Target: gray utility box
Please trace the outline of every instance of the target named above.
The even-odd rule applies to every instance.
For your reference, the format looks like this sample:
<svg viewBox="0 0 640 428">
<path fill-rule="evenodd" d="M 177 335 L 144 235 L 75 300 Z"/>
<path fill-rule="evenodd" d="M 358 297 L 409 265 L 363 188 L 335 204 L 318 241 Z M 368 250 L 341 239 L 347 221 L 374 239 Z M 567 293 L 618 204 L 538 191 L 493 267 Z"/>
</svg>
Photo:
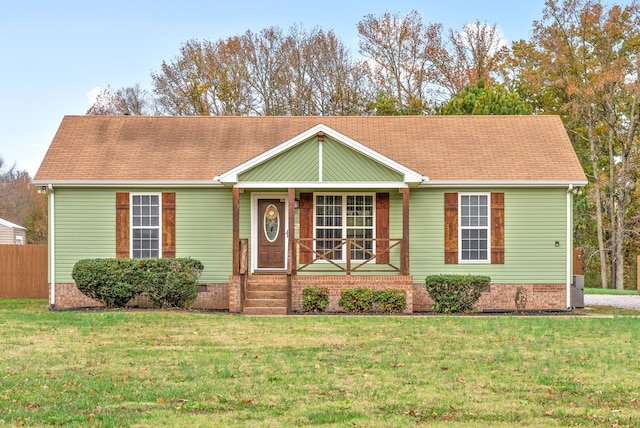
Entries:
<svg viewBox="0 0 640 428">
<path fill-rule="evenodd" d="M 584 308 L 584 275 L 573 275 L 573 282 L 571 286 L 571 294 L 570 298 L 571 302 L 571 306 L 575 308 Z"/>
</svg>

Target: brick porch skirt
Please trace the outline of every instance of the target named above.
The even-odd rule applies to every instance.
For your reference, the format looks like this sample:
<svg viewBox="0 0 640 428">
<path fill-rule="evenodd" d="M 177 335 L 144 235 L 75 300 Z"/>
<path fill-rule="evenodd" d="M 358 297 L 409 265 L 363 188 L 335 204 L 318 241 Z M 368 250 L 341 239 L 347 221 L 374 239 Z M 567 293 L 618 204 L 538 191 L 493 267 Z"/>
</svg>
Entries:
<svg viewBox="0 0 640 428">
<path fill-rule="evenodd" d="M 54 310 L 58 310 L 91 307 L 101 307 L 101 303 L 86 296 L 79 291 L 74 283 L 57 283 L 56 288 Z M 229 301 L 229 288 L 228 284 L 201 284 L 199 292 L 195 302 L 191 307 L 195 309 L 228 309 Z M 145 296 L 140 296 L 131 300 L 127 306 L 138 307 L 150 307 L 148 300 Z"/>
<path fill-rule="evenodd" d="M 338 304 L 343 289 L 360 287 L 376 289 L 401 289 L 406 291 L 406 298 L 407 308 L 403 313 L 414 313 L 414 288 L 412 276 L 298 276 L 293 280 L 292 293 L 292 311 L 297 312 L 302 311 L 302 290 L 307 287 L 316 286 L 328 288 L 329 292 L 329 304 L 326 310 L 328 312 L 344 312 Z"/>
</svg>

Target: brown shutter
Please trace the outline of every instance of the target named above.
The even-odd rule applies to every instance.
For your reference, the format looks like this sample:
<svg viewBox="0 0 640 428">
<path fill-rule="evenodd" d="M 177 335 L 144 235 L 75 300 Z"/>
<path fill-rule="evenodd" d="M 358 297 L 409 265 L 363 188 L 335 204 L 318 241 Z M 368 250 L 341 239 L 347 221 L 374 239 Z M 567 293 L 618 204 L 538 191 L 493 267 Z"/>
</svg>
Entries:
<svg viewBox="0 0 640 428">
<path fill-rule="evenodd" d="M 313 193 L 300 193 L 299 205 L 300 227 L 300 239 L 313 239 L 314 235 L 313 232 Z M 306 241 L 301 241 L 299 255 L 299 260 L 301 264 L 311 263 L 313 260 L 313 253 L 311 250 L 303 248 L 303 246 L 313 248 L 313 241 L 308 240 Z"/>
<path fill-rule="evenodd" d="M 130 246 L 129 242 L 130 236 L 130 229 L 129 224 L 130 220 L 129 213 L 129 193 L 119 192 L 116 195 L 116 258 L 130 258 Z"/>
<path fill-rule="evenodd" d="M 444 200 L 445 207 L 444 230 L 445 264 L 458 264 L 458 193 L 444 193 Z"/>
<path fill-rule="evenodd" d="M 389 212 L 390 206 L 389 197 L 389 193 L 376 193 L 376 252 L 378 255 L 376 259 L 376 263 L 381 264 L 385 264 L 389 263 L 389 253 L 387 251 L 389 247 Z"/>
<path fill-rule="evenodd" d="M 162 258 L 174 258 L 176 254 L 175 247 L 175 223 L 176 219 L 175 214 L 175 192 L 162 192 Z"/>
<path fill-rule="evenodd" d="M 491 193 L 491 264 L 504 264 L 504 193 Z"/>
</svg>

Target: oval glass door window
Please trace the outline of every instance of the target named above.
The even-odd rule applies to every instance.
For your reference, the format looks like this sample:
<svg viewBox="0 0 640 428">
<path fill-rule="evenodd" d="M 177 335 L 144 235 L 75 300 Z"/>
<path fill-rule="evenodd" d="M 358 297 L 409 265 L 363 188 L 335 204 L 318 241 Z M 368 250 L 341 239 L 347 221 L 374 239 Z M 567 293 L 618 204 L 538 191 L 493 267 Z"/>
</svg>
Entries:
<svg viewBox="0 0 640 428">
<path fill-rule="evenodd" d="M 279 223 L 279 214 L 278 209 L 274 204 L 270 204 L 265 208 L 264 219 L 264 232 L 266 237 L 269 242 L 274 242 L 278 238 L 280 221 Z"/>
</svg>

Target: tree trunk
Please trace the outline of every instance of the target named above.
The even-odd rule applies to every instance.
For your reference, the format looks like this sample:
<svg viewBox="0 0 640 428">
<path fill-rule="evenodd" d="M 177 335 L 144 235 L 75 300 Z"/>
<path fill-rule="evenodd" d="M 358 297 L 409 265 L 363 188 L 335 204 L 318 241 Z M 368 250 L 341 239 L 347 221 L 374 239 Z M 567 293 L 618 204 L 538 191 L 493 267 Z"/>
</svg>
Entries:
<svg viewBox="0 0 640 428">
<path fill-rule="evenodd" d="M 588 130 L 589 148 L 594 178 L 594 190 L 596 202 L 596 214 L 597 230 L 598 250 L 600 262 L 601 286 L 603 288 L 608 288 L 606 255 L 603 234 L 602 205 L 600 185 L 599 181 L 598 162 L 598 154 L 595 145 L 595 138 L 593 130 L 593 124 L 589 117 L 587 118 Z"/>
</svg>

